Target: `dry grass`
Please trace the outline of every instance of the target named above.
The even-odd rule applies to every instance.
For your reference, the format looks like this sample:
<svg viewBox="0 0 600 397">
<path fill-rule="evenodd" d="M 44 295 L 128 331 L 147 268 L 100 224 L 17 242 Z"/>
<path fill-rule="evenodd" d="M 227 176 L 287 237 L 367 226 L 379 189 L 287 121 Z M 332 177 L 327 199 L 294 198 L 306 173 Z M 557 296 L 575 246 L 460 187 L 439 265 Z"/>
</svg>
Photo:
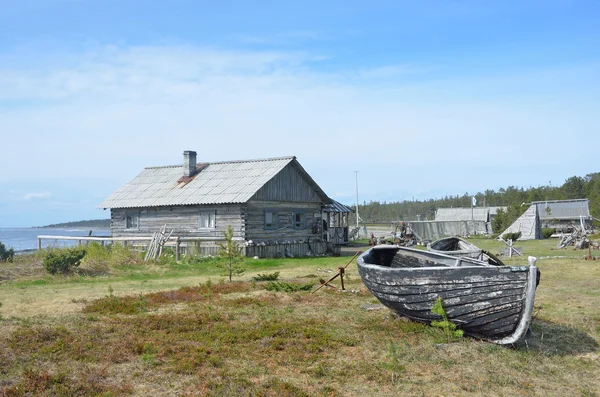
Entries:
<svg viewBox="0 0 600 397">
<path fill-rule="evenodd" d="M 378 303 L 363 287 L 354 267 L 350 267 L 348 287 L 352 292 L 319 291 L 315 294 L 304 292 L 270 292 L 265 290 L 266 283 L 245 281 L 232 283 L 206 283 L 207 276 L 146 279 L 146 283 L 115 278 L 92 282 L 70 281 L 5 285 L 0 292 L 4 319 L 0 321 L 0 395 L 256 395 L 301 396 L 324 395 L 392 395 L 587 396 L 600 396 L 600 311 L 600 262 L 571 259 L 545 259 L 538 262 L 543 277 L 536 298 L 536 310 L 532 337 L 515 347 L 502 347 L 468 338 L 449 344 L 441 343 L 445 336 L 434 328 L 393 317 L 387 310 L 366 310 L 362 307 Z M 69 304 L 68 315 L 11 316 L 9 306 L 27 296 L 36 304 L 56 294 L 62 297 L 46 306 L 45 313 L 60 311 L 67 296 L 75 293 L 87 300 Z M 279 270 L 284 281 L 302 284 L 327 276 L 319 259 L 305 259 Z M 327 268 L 335 268 L 334 263 L 344 264 L 346 257 L 326 261 Z M 243 277 L 250 281 L 253 271 Z M 108 294 L 109 283 L 115 292 Z"/>
</svg>

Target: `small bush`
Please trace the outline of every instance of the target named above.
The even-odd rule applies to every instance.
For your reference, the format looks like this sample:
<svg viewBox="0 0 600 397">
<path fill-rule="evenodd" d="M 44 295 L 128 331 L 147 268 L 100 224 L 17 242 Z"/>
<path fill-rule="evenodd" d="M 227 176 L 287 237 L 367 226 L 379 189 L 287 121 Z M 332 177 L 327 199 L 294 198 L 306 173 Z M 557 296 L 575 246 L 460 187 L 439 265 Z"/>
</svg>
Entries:
<svg viewBox="0 0 600 397">
<path fill-rule="evenodd" d="M 140 255 L 130 247 L 126 247 L 117 243 L 104 246 L 96 242 L 93 242 L 86 247 L 86 254 L 83 263 L 87 268 L 102 270 L 107 270 L 115 267 L 141 264 L 144 260 L 140 258 Z"/>
<path fill-rule="evenodd" d="M 555 233 L 555 229 L 553 228 L 542 228 L 542 234 L 544 239 L 548 239 L 549 238 Z"/>
<path fill-rule="evenodd" d="M 510 240 L 516 241 L 521 237 L 522 233 L 519 231 L 520 232 L 507 233 L 502 236 L 503 239 L 505 240 L 512 239 Z"/>
<path fill-rule="evenodd" d="M 0 262 L 12 262 L 13 260 L 14 254 L 14 250 L 15 249 L 11 248 L 7 250 L 5 246 L 1 241 L 0 244 Z"/>
<path fill-rule="evenodd" d="M 88 304 L 83 309 L 83 313 L 115 314 L 133 314 L 148 311 L 148 301 L 145 296 L 140 294 L 139 297 L 130 296 L 120 297 L 113 295 L 113 289 L 109 286 L 108 295 L 102 298 L 95 300 Z"/>
<path fill-rule="evenodd" d="M 43 260 L 43 264 L 46 270 L 51 274 L 56 274 L 58 273 L 65 274 L 71 271 L 75 267 L 79 266 L 86 253 L 85 248 L 81 247 L 73 247 L 71 248 L 63 248 L 51 249 L 44 254 Z"/>
<path fill-rule="evenodd" d="M 306 284 L 295 284 L 284 282 L 274 282 L 272 281 L 267 284 L 265 288 L 267 291 L 280 292 L 287 292 L 306 291 L 310 291 L 315 284 L 310 283 Z"/>
<path fill-rule="evenodd" d="M 256 276 L 252 277 L 253 280 L 258 281 L 274 281 L 278 279 L 280 272 L 275 272 L 273 273 L 266 273 L 262 274 L 260 273 Z"/>
</svg>

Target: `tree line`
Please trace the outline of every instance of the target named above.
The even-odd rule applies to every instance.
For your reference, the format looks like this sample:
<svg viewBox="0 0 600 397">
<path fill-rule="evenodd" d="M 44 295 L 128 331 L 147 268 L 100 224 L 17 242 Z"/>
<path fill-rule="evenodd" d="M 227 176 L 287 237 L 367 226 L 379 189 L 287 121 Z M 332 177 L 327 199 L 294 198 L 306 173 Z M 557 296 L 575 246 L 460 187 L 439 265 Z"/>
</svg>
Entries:
<svg viewBox="0 0 600 397">
<path fill-rule="evenodd" d="M 508 209 L 500 214 L 502 222 L 495 222 L 494 229 L 509 225 L 530 206 L 521 204 L 536 201 L 577 199 L 588 198 L 591 216 L 600 220 L 600 172 L 588 174 L 584 177 L 574 176 L 570 177 L 560 186 L 545 186 L 525 188 L 513 186 L 497 190 L 487 190 L 473 194 L 467 192 L 462 195 L 446 196 L 442 198 L 419 201 L 385 202 L 372 201 L 358 206 L 359 215 L 363 223 L 384 223 L 402 220 L 408 221 L 427 220 L 434 220 L 437 209 L 442 208 L 470 207 L 474 195 L 478 207 L 487 206 L 504 206 Z M 350 225 L 355 223 L 355 214 L 350 214 Z M 355 204 L 348 207 L 355 208 Z"/>
</svg>

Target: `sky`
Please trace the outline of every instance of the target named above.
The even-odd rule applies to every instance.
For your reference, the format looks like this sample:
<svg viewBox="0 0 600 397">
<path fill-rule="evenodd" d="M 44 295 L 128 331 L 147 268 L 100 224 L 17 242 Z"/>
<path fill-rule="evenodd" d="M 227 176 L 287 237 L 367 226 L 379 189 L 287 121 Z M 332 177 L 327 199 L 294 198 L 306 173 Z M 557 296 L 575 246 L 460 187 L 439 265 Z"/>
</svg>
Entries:
<svg viewBox="0 0 600 397">
<path fill-rule="evenodd" d="M 294 156 L 329 196 L 345 204 L 355 203 L 358 180 L 359 202 L 420 200 L 514 186 L 561 185 L 568 177 L 597 172 L 600 141 L 600 7 L 599 1 L 397 1 L 255 1 L 43 0 L 24 0 L 16 2 L 3 1 L 0 11 L 0 227 L 25 227 L 77 220 L 107 218 L 110 212 L 97 208 L 101 201 L 147 166 L 181 164 L 183 150 L 196 150 L 200 162 Z"/>
</svg>

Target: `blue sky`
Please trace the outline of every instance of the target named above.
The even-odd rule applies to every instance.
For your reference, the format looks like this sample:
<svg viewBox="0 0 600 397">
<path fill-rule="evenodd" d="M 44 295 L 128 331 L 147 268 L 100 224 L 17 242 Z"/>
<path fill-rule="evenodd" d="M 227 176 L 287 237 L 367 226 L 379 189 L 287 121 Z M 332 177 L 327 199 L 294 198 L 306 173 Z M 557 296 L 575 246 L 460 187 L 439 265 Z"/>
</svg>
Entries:
<svg viewBox="0 0 600 397">
<path fill-rule="evenodd" d="M 442 1 L 214 2 L 192 1 L 27 0 L 3 4 L 0 19 L 0 126 L 2 149 L 0 163 L 0 227 L 36 225 L 109 216 L 96 204 L 147 166 L 181 163 L 183 150 L 197 150 L 200 162 L 294 155 L 330 197 L 349 204 L 355 201 L 355 170 L 359 171 L 359 201 L 425 199 L 510 186 L 560 185 L 570 176 L 597 172 L 600 116 L 600 3 L 596 1 Z"/>
</svg>

